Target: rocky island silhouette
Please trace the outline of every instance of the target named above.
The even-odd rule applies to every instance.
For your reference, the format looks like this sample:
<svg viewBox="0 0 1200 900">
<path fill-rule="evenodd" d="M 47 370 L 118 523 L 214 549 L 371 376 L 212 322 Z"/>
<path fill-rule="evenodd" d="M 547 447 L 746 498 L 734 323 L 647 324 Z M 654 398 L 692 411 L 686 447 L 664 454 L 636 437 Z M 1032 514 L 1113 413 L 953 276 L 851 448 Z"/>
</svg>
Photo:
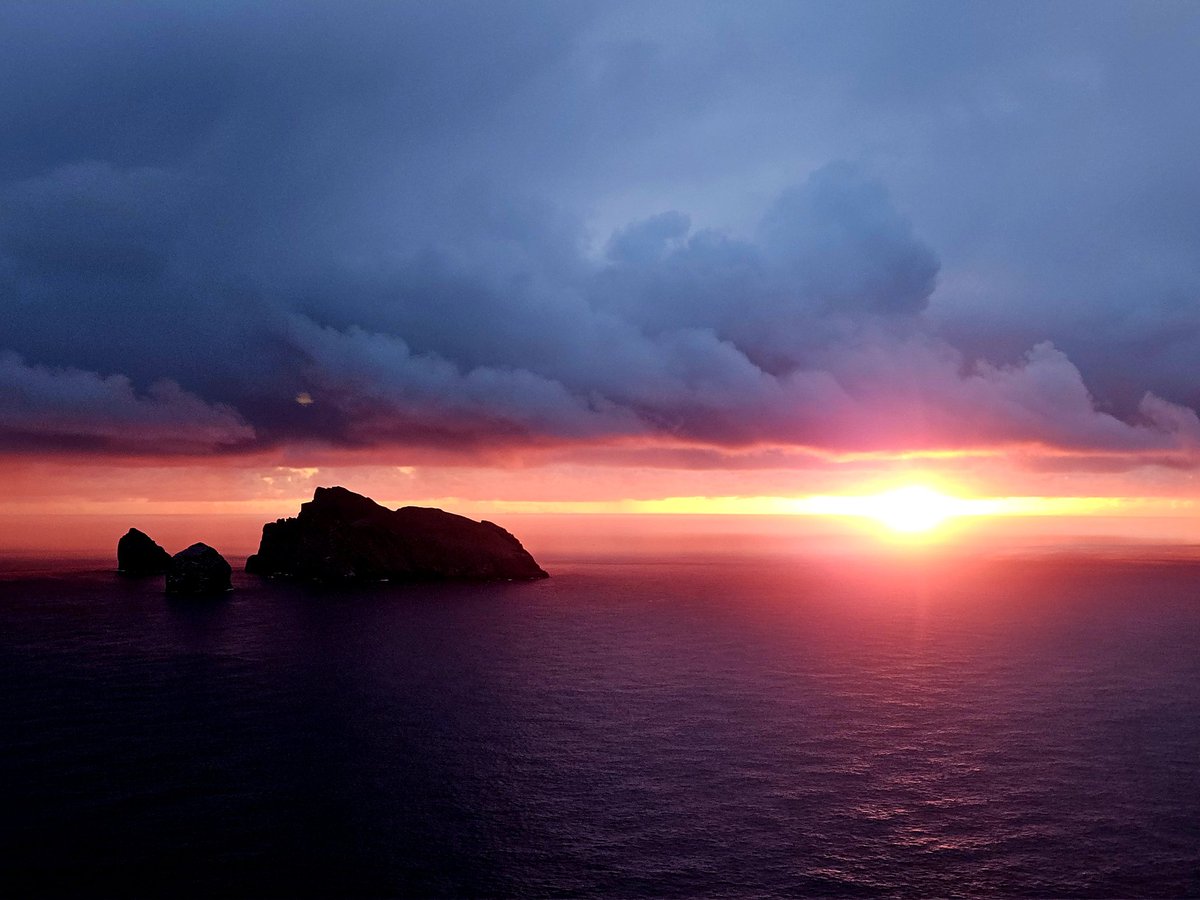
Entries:
<svg viewBox="0 0 1200 900">
<path fill-rule="evenodd" d="M 297 516 L 265 524 L 258 552 L 249 557 L 244 570 L 252 574 L 324 583 L 379 581 L 499 581 L 532 580 L 549 577 L 514 535 L 490 521 L 479 522 L 435 508 L 408 506 L 393 510 L 340 486 L 317 488 L 311 501 L 303 503 Z M 144 532 L 132 527 L 117 543 L 118 571 L 127 576 L 165 576 L 165 591 L 172 594 L 203 595 L 231 591 L 231 565 L 213 548 L 199 542 L 172 556 Z"/>
<path fill-rule="evenodd" d="M 339 486 L 317 488 L 312 500 L 303 504 L 297 517 L 277 520 L 264 526 L 259 551 L 246 561 L 247 573 L 324 582 L 351 581 L 430 581 L 445 580 L 488 581 L 530 580 L 549 577 L 514 535 L 492 522 L 475 520 L 434 508 L 407 506 L 392 511 L 369 498 Z"/>
</svg>

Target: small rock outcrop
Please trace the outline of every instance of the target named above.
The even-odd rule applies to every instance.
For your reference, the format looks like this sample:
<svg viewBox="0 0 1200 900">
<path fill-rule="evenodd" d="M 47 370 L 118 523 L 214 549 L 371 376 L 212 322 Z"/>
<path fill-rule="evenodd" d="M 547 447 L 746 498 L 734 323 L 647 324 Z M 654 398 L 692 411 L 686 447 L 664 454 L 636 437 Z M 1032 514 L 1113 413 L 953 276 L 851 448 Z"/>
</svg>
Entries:
<svg viewBox="0 0 1200 900">
<path fill-rule="evenodd" d="M 373 580 L 423 581 L 438 580 L 502 581 L 535 579 L 548 577 L 513 534 L 488 521 L 479 522 L 434 508 L 408 507 L 392 510 L 342 487 L 317 488 L 312 501 L 302 504 L 299 515 L 264 525 L 259 551 L 247 560 L 245 571 L 262 575 L 291 577 L 316 581 Z"/>
<path fill-rule="evenodd" d="M 203 543 L 196 543 L 171 557 L 170 565 L 166 573 L 165 589 L 168 594 L 191 595 L 202 595 L 221 594 L 232 590 L 231 577 L 232 569 L 228 562 L 213 548 Z"/>
<path fill-rule="evenodd" d="M 136 528 L 130 528 L 128 532 L 118 540 L 117 551 L 118 571 L 124 574 L 134 576 L 164 574 L 171 564 L 171 555 L 147 535 Z"/>
</svg>

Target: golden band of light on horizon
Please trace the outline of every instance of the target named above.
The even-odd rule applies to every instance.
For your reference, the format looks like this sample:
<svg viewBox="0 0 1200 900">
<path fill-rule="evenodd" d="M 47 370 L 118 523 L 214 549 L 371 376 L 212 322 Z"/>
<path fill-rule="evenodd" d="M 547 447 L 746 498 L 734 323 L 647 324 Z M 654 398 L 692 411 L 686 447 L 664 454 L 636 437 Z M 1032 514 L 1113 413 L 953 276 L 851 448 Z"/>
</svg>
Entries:
<svg viewBox="0 0 1200 900">
<path fill-rule="evenodd" d="M 546 514 L 557 515 L 712 515 L 859 518 L 897 521 L 908 509 L 925 510 L 924 517 L 938 520 L 992 517 L 1193 516 L 1200 512 L 1200 503 L 1190 498 L 1116 496 L 1033 496 L 961 497 L 915 484 L 878 492 L 792 496 L 747 495 L 703 496 L 673 496 L 650 499 L 570 500 L 485 499 L 451 495 L 434 497 L 379 497 L 379 503 L 393 508 L 406 505 L 432 506 L 475 516 Z M 249 515 L 273 517 L 291 515 L 311 496 L 212 501 L 135 499 L 104 501 L 74 500 L 68 503 L 6 503 L 4 512 L 11 515 L 113 514 L 206 515 Z"/>
<path fill-rule="evenodd" d="M 873 522 L 893 532 L 915 536 L 930 532 L 959 519 L 1018 518 L 1141 517 L 1163 517 L 1195 515 L 1197 505 L 1191 500 L 1150 497 L 1051 497 L 1029 496 L 989 497 L 958 497 L 916 484 L 876 493 L 848 495 L 815 495 L 796 497 L 750 496 L 703 497 L 699 496 L 641 500 L 554 502 L 524 501 L 462 504 L 476 509 L 477 514 L 562 514 L 614 514 L 659 516 L 682 515 L 809 517 Z M 453 498 L 447 498 L 447 504 L 453 508 Z"/>
</svg>

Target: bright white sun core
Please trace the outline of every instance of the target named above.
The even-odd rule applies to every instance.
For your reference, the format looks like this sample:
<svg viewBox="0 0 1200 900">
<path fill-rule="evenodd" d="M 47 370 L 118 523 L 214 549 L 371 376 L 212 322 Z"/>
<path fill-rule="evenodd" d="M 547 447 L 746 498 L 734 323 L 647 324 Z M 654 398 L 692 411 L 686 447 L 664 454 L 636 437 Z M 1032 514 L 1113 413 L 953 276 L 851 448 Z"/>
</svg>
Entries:
<svg viewBox="0 0 1200 900">
<path fill-rule="evenodd" d="M 960 516 L 986 515 L 995 511 L 996 501 L 954 497 L 923 485 L 907 485 L 871 495 L 843 496 L 815 496 L 802 500 L 802 512 L 813 514 L 860 517 L 874 520 L 896 532 L 913 534 L 931 531 L 948 520 Z"/>
<path fill-rule="evenodd" d="M 864 501 L 864 513 L 896 532 L 915 533 L 929 531 L 956 515 L 960 514 L 958 507 L 962 501 L 924 486 L 913 485 L 894 489 L 871 497 L 860 498 Z"/>
</svg>

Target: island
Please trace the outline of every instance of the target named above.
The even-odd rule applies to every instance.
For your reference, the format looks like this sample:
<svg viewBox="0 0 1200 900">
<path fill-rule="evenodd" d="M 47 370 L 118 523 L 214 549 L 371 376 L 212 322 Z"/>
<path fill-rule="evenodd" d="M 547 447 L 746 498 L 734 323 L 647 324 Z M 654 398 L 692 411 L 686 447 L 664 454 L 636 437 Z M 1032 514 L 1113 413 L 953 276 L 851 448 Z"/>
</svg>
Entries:
<svg viewBox="0 0 1200 900">
<path fill-rule="evenodd" d="M 118 570 L 121 574 L 132 576 L 162 575 L 170 568 L 171 556 L 168 552 L 145 533 L 136 528 L 130 528 L 126 534 L 120 538 L 117 548 Z"/>
<path fill-rule="evenodd" d="M 317 487 L 312 500 L 302 504 L 298 516 L 264 524 L 259 550 L 246 560 L 247 573 L 322 582 L 367 581 L 507 581 L 540 579 L 549 577 L 514 535 L 490 521 L 477 521 L 439 509 L 410 506 L 392 510 L 343 487 Z"/>
<path fill-rule="evenodd" d="M 223 594 L 232 590 L 231 578 L 232 568 L 219 552 L 204 543 L 196 543 L 172 556 L 165 580 L 165 593 L 180 595 L 210 595 Z"/>
</svg>

